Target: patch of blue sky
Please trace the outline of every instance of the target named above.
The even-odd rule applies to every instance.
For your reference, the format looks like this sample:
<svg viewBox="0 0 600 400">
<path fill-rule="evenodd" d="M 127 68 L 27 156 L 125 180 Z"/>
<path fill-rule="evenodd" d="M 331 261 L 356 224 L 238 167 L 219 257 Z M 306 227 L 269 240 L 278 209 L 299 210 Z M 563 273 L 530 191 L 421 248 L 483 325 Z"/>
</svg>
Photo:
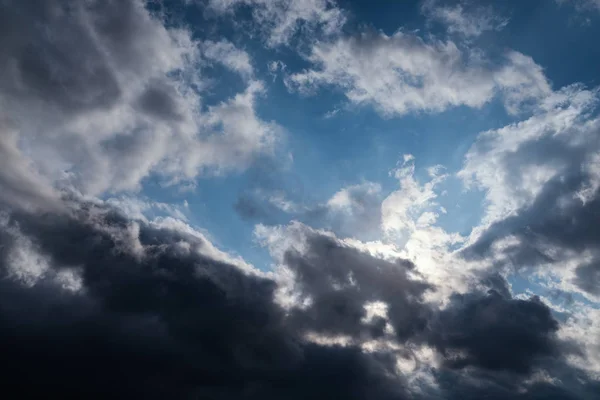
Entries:
<svg viewBox="0 0 600 400">
<path fill-rule="evenodd" d="M 507 276 L 507 281 L 510 285 L 513 296 L 517 296 L 522 295 L 527 296 L 536 295 L 542 297 L 554 306 L 552 310 L 555 314 L 557 318 L 564 318 L 568 316 L 568 313 L 557 311 L 563 309 L 568 310 L 572 308 L 573 304 L 578 303 L 590 308 L 600 309 L 600 303 L 592 301 L 580 293 L 576 292 L 566 292 L 550 287 L 547 280 L 535 275 L 528 275 L 515 273 Z"/>
</svg>

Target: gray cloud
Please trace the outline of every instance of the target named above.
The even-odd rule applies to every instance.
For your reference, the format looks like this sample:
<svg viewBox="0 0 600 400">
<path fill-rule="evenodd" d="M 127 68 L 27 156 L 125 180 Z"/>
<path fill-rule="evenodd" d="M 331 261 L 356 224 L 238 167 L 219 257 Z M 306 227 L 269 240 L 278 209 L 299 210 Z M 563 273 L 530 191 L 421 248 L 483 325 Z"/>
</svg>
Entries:
<svg viewBox="0 0 600 400">
<path fill-rule="evenodd" d="M 586 255 L 592 259 L 577 267 L 575 284 L 588 293 L 599 294 L 596 288 L 599 253 L 596 246 L 600 237 L 600 231 L 594 221 L 600 212 L 598 191 L 593 192 L 584 203 L 576 194 L 589 185 L 590 176 L 582 170 L 577 160 L 584 160 L 584 155 L 575 153 L 570 165 L 570 169 L 545 184 L 542 188 L 532 204 L 520 210 L 518 214 L 493 223 L 479 238 L 476 242 L 463 251 L 464 256 L 470 259 L 483 257 L 488 258 L 495 254 L 503 254 L 498 266 L 503 268 L 508 263 L 512 268 L 520 269 L 542 265 L 552 265 L 559 269 L 571 259 L 576 260 L 575 255 Z M 494 244 L 508 237 L 517 238 L 516 242 L 499 250 L 494 249 Z M 546 153 L 550 158 L 552 153 Z M 532 158 L 536 157 L 534 152 Z"/>
<path fill-rule="evenodd" d="M 268 279 L 248 274 L 225 262 L 202 255 L 192 249 L 207 246 L 203 241 L 181 231 L 141 224 L 137 235 L 131 235 L 131 222 L 114 211 L 90 204 L 79 204 L 70 216 L 47 214 L 12 214 L 2 232 L 0 315 L 4 327 L 0 339 L 4 362 L 11 365 L 5 381 L 24 395 L 51 394 L 66 396 L 116 397 L 141 396 L 148 398 L 270 398 L 316 398 L 347 397 L 404 398 L 402 387 L 394 384 L 387 372 L 391 367 L 385 359 L 366 355 L 355 348 L 335 348 L 306 343 L 285 325 L 285 314 L 272 300 L 275 283 Z M 50 270 L 32 286 L 21 284 L 9 275 L 19 236 L 29 238 L 41 254 L 48 259 Z M 75 270 L 81 278 L 82 288 L 74 292 L 63 289 L 53 277 L 63 270 Z M 36 385 L 22 385 L 34 376 Z"/>
<path fill-rule="evenodd" d="M 301 30 L 305 36 L 312 38 L 317 33 L 325 36 L 338 33 L 347 20 L 344 11 L 338 7 L 334 0 L 288 1 L 280 0 L 209 0 L 209 7 L 218 14 L 226 15 L 241 10 L 250 10 L 253 20 L 252 29 L 263 35 L 268 46 L 289 45 L 298 35 Z M 239 20 L 244 16 L 243 12 L 238 12 L 236 16 Z"/>
<path fill-rule="evenodd" d="M 0 56 L 0 138 L 3 153 L 9 150 L 14 154 L 1 160 L 3 170 L 19 170 L 23 172 L 3 173 L 1 178 L 13 192 L 2 195 L 16 205 L 28 193 L 49 192 L 52 186 L 68 186 L 87 194 L 137 190 L 142 180 L 153 173 L 168 183 L 190 180 L 211 170 L 222 172 L 247 168 L 256 156 L 273 148 L 279 130 L 276 124 L 262 121 L 255 113 L 255 100 L 264 90 L 261 82 L 244 79 L 245 89 L 218 104 L 203 104 L 201 89 L 205 89 L 201 69 L 204 64 L 202 50 L 211 55 L 210 61 L 221 62 L 249 77 L 249 56 L 226 42 L 198 44 L 186 29 L 175 26 L 167 28 L 158 15 L 153 15 L 142 0 L 81 2 L 66 0 L 36 1 L 2 1 Z M 219 43 L 226 52 L 210 52 Z M 23 175 L 18 184 L 14 178 L 19 173 Z"/>
<path fill-rule="evenodd" d="M 451 301 L 450 306 L 440 313 L 431 328 L 432 334 L 432 343 L 444 354 L 446 364 L 451 368 L 463 368 L 472 365 L 491 370 L 509 370 L 518 373 L 529 372 L 538 358 L 551 358 L 560 355 L 560 347 L 555 336 L 559 324 L 553 317 L 549 308 L 538 299 L 524 300 L 517 300 L 504 297 L 494 290 L 487 295 L 457 295 Z"/>
<path fill-rule="evenodd" d="M 310 305 L 305 308 L 294 310 L 291 315 L 292 321 L 296 320 L 300 328 L 327 334 L 337 334 L 382 336 L 385 323 L 381 318 L 371 323 L 363 324 L 362 320 L 367 316 L 365 305 L 372 302 L 384 302 L 387 306 L 387 315 L 398 339 L 405 340 L 417 336 L 426 324 L 430 311 L 422 301 L 422 296 L 429 285 L 409 277 L 408 273 L 414 267 L 410 261 L 398 259 L 396 263 L 381 260 L 350 247 L 345 247 L 330 238 L 313 234 L 308 237 L 306 250 L 302 253 L 292 250 L 286 251 L 284 263 L 296 276 L 295 286 L 301 295 L 310 298 Z"/>
<path fill-rule="evenodd" d="M 0 319 L 3 325 L 0 342 L 4 362 L 11 366 L 5 376 L 5 390 L 18 389 L 25 396 L 47 394 L 63 396 L 173 398 L 199 397 L 228 399 L 315 398 L 387 399 L 430 398 L 424 393 L 436 393 L 441 398 L 453 398 L 457 390 L 472 398 L 484 386 L 501 398 L 509 393 L 532 399 L 542 393 L 568 391 L 577 399 L 589 398 L 582 394 L 591 383 L 580 373 L 561 364 L 565 372 L 578 374 L 583 383 L 571 383 L 566 387 L 528 386 L 526 396 L 519 385 L 526 385 L 536 367 L 551 368 L 550 355 L 558 364 L 568 352 L 553 338 L 558 323 L 539 300 L 514 300 L 494 292 L 488 296 L 476 293 L 454 297 L 448 307 L 441 311 L 423 301 L 423 293 L 434 288 L 414 276 L 414 265 L 404 260 L 388 263 L 313 231 L 303 252 L 288 248 L 283 259 L 294 275 L 294 289 L 312 299 L 304 308 L 282 308 L 276 299 L 280 281 L 259 272 L 243 269 L 214 252 L 208 240 L 176 224 L 133 221 L 102 203 L 83 202 L 70 195 L 67 213 L 5 212 L 0 220 Z M 396 370 L 397 357 L 405 357 L 411 346 L 430 345 L 439 350 L 438 356 L 445 360 L 437 371 L 428 367 L 435 384 L 406 385 L 409 375 Z M 380 349 L 366 352 L 360 345 L 366 340 L 388 340 L 401 346 L 400 350 Z M 309 332 L 326 338 L 341 334 L 352 338 L 346 345 L 326 344 L 306 336 Z M 379 301 L 388 305 L 385 313 L 369 316 L 365 306 Z M 22 280 L 25 269 L 39 267 L 33 280 Z M 506 373 L 513 377 L 514 385 L 499 387 Z M 466 367 L 476 368 L 470 379 L 461 373 Z M 472 387 L 473 377 L 478 377 L 480 384 Z M 456 383 L 445 387 L 450 378 Z M 491 279 L 492 286 L 503 286 Z"/>
</svg>

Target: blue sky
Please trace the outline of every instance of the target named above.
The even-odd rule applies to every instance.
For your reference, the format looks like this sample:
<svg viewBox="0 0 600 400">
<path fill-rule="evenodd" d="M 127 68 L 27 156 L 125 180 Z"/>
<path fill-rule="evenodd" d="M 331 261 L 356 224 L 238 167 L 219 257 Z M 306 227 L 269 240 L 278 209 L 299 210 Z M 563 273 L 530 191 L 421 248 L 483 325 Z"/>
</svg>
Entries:
<svg viewBox="0 0 600 400">
<path fill-rule="evenodd" d="M 84 304 L 101 304 L 100 315 L 86 308 L 82 315 L 135 326 L 150 315 L 165 324 L 155 328 L 191 354 L 208 343 L 180 338 L 179 316 L 195 327 L 208 327 L 193 312 L 182 317 L 189 300 L 208 286 L 227 296 L 197 305 L 209 315 L 221 307 L 242 321 L 258 354 L 264 350 L 260 336 L 274 334 L 283 343 L 300 343 L 299 351 L 336 359 L 332 349 L 357 352 L 363 373 L 389 355 L 390 390 L 366 398 L 481 398 L 480 389 L 502 398 L 589 398 L 600 383 L 600 229 L 600 74 L 600 0 L 423 0 L 405 1 L 295 0 L 135 0 L 80 3 L 71 0 L 11 1 L 0 4 L 0 178 L 0 271 L 21 305 L 37 304 L 56 290 L 74 302 L 55 306 L 76 316 Z M 288 398 L 269 379 L 244 377 L 243 387 L 270 387 L 263 398 Z M 218 315 L 213 322 L 229 341 L 221 348 L 238 346 L 236 333 Z M 242 364 L 262 377 L 261 365 L 229 354 L 214 357 L 233 360 L 232 375 Z M 194 392 L 173 384 L 182 393 L 216 393 L 194 381 Z M 268 329 L 258 327 L 261 313 L 278 323 Z M 0 317 L 20 325 L 20 317 L 0 310 Z M 298 376 L 315 367 L 306 356 Z M 56 329 L 32 317 L 41 332 Z M 516 350 L 496 353 L 486 343 Z M 282 358 L 294 359 L 285 344 Z M 140 383 L 151 379 L 141 371 Z"/>
</svg>

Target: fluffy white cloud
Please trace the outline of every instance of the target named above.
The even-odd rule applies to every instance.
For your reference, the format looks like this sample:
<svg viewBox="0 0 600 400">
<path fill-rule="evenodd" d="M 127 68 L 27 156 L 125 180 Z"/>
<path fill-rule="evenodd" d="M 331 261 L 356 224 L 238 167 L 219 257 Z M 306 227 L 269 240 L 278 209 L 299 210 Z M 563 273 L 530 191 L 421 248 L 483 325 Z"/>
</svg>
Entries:
<svg viewBox="0 0 600 400">
<path fill-rule="evenodd" d="M 594 143 L 593 137 L 596 133 L 599 122 L 595 119 L 588 119 L 588 113 L 596 104 L 598 100 L 596 92 L 583 89 L 578 86 L 570 86 L 553 93 L 543 100 L 530 118 L 509 125 L 499 129 L 483 132 L 465 156 L 464 166 L 458 174 L 465 182 L 468 188 L 478 188 L 484 191 L 487 202 L 487 208 L 483 223 L 489 223 L 507 217 L 534 201 L 546 183 L 581 162 L 583 167 L 595 170 L 593 149 L 589 149 L 591 158 L 578 158 L 584 156 L 577 151 L 585 144 Z M 587 186 L 580 194 L 585 196 Z"/>
<path fill-rule="evenodd" d="M 252 67 L 248 55 L 227 41 L 196 43 L 187 30 L 166 27 L 161 19 L 151 14 L 140 0 L 129 0 L 125 2 L 95 2 L 73 3 L 54 1 L 46 2 L 39 13 L 33 13 L 20 3 L 10 7 L 12 25 L 2 27 L 13 32 L 10 40 L 0 40 L 0 49 L 4 56 L 0 62 L 4 73 L 0 79 L 0 146 L 2 170 L 0 180 L 7 189 L 1 197 L 15 205 L 40 205 L 58 197 L 52 187 L 70 187 L 85 194 L 96 195 L 106 192 L 137 190 L 144 179 L 154 173 L 167 182 L 191 180 L 203 172 L 237 170 L 247 167 L 255 156 L 271 149 L 279 130 L 275 124 L 262 121 L 255 112 L 255 100 L 264 90 L 262 83 L 252 78 Z M 209 82 L 201 75 L 201 68 L 208 62 L 218 62 L 244 76 L 247 88 L 219 105 L 202 104 L 202 92 Z M 36 204 L 24 197 L 37 198 Z"/>
<path fill-rule="evenodd" d="M 330 42 L 319 42 L 314 45 L 308 59 L 314 66 L 310 69 L 289 75 L 285 81 L 289 88 L 308 94 L 322 86 L 329 86 L 341 89 L 350 102 L 359 105 L 372 105 L 384 116 L 402 115 L 411 112 L 438 112 L 456 106 L 464 105 L 477 108 L 481 107 L 497 95 L 501 95 L 509 112 L 517 112 L 524 101 L 546 96 L 550 91 L 550 87 L 540 67 L 529 57 L 515 51 L 508 51 L 499 66 L 493 66 L 483 58 L 478 51 L 460 48 L 453 41 L 424 40 L 415 35 L 399 31 L 390 36 L 383 33 L 366 33 L 352 37 L 342 37 Z"/>
</svg>

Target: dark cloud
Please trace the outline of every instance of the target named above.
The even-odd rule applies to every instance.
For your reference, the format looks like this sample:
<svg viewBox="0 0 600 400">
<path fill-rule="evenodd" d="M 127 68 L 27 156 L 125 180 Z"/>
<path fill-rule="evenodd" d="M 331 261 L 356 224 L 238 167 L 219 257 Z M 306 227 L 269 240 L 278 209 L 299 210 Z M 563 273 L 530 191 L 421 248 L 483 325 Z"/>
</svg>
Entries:
<svg viewBox="0 0 600 400">
<path fill-rule="evenodd" d="M 435 393 L 438 398 L 558 398 L 589 399 L 597 388 L 586 375 L 564 364 L 564 356 L 576 350 L 555 338 L 559 324 L 541 301 L 512 299 L 505 281 L 497 275 L 486 276 L 480 284 L 494 289 L 488 294 L 455 295 L 442 311 L 425 301 L 426 292 L 434 289 L 407 260 L 384 261 L 318 232 L 309 233 L 303 251 L 286 249 L 283 263 L 293 274 L 293 290 L 310 301 L 303 307 L 284 308 L 274 300 L 279 281 L 243 270 L 224 259 L 209 255 L 210 243 L 173 225 L 134 221 L 105 206 L 69 198 L 62 202 L 53 186 L 54 178 L 43 175 L 46 160 L 56 160 L 62 175 L 65 165 L 77 166 L 66 172 L 85 187 L 100 180 L 98 192 L 114 186 L 132 188 L 167 156 L 162 151 L 178 131 L 196 132 L 199 125 L 181 127 L 191 117 L 172 77 L 181 73 L 187 56 L 161 22 L 152 18 L 144 1 L 0 0 L 0 351 L 3 367 L 0 382 L 4 396 L 18 392 L 20 397 L 192 399 L 388 399 L 429 398 L 415 393 Z M 536 203 L 513 219 L 495 225 L 470 251 L 476 256 L 486 256 L 495 240 L 516 232 L 522 243 L 510 255 L 522 264 L 552 259 L 536 246 L 538 239 L 576 251 L 594 250 L 599 237 L 596 226 L 598 203 L 557 202 L 582 186 L 576 167 L 569 178 L 549 183 Z M 336 210 L 308 199 L 302 180 L 269 159 L 248 172 L 249 186 L 235 206 L 243 217 L 264 219 L 283 212 L 281 198 L 302 218 L 355 237 L 380 225 L 379 190 L 359 185 L 347 190 L 347 200 Z M 397 354 L 392 350 L 363 351 L 359 345 L 370 339 L 385 339 L 396 345 L 431 345 L 445 361 L 439 369 L 429 369 L 439 390 L 424 384 L 416 392 L 396 369 Z M 575 283 L 588 292 L 598 293 L 598 262 L 578 267 Z M 349 346 L 315 344 L 305 337 L 308 332 L 326 337 L 343 335 L 351 338 Z M 545 368 L 562 383 L 536 383 L 521 391 L 536 368 Z M 538 151 L 526 150 L 533 163 L 564 152 L 560 145 Z M 367 320 L 367 304 L 381 301 L 388 310 Z M 55 210 L 44 213 L 10 209 L 3 204 Z M 38 143 L 40 147 L 36 164 L 27 158 Z M 160 135 L 151 126 L 164 124 L 169 134 Z M 76 276 L 75 289 L 66 287 L 69 274 Z M 70 126 L 79 118 L 91 129 Z M 28 268 L 34 270 L 32 279 L 22 279 Z M 235 134 L 223 147 L 240 142 Z M 108 112 L 117 110 L 123 121 Z"/>
<path fill-rule="evenodd" d="M 163 119 L 168 120 L 177 120 L 182 117 L 179 110 L 179 106 L 176 101 L 177 95 L 175 89 L 167 84 L 159 82 L 155 82 L 147 88 L 145 92 L 141 96 L 139 100 L 139 107 L 144 112 L 154 116 L 159 116 Z"/>
<path fill-rule="evenodd" d="M 287 250 L 284 263 L 295 273 L 295 289 L 313 300 L 307 308 L 284 310 L 273 300 L 277 283 L 202 253 L 208 244 L 201 238 L 172 226 L 133 222 L 110 208 L 72 200 L 68 214 L 34 214 L 22 212 L 5 215 L 0 230 L 0 324 L 0 347 L 7 370 L 2 376 L 4 390 L 18 390 L 24 397 L 41 395 L 130 398 L 300 399 L 311 398 L 386 399 L 425 398 L 408 390 L 405 377 L 395 370 L 396 354 L 390 351 L 363 352 L 358 345 L 365 340 L 384 338 L 401 343 L 430 343 L 448 360 L 434 376 L 442 388 L 446 379 L 458 379 L 458 383 L 442 390 L 439 398 L 452 398 L 458 387 L 468 391 L 463 398 L 476 398 L 482 387 L 469 387 L 469 379 L 459 376 L 466 367 L 472 367 L 492 380 L 502 379 L 502 373 L 514 374 L 521 383 L 533 367 L 549 365 L 544 359 L 561 360 L 565 351 L 553 336 L 558 326 L 547 307 L 537 300 L 514 300 L 497 293 L 456 296 L 442 312 L 423 302 L 424 292 L 435 289 L 414 277 L 414 266 L 408 261 L 387 262 L 376 258 L 317 233 L 312 233 L 303 252 Z M 21 282 L 14 274 L 16 256 L 37 251 L 50 267 L 33 285 Z M 322 345 L 306 341 L 304 334 L 312 331 L 327 337 L 346 334 L 354 342 L 345 347 Z M 388 305 L 387 319 L 380 316 L 364 322 L 366 302 L 381 301 Z M 81 278 L 81 289 L 73 291 L 64 288 L 58 275 L 72 270 Z M 485 285 L 502 287 L 501 279 L 493 276 Z M 517 386 L 495 391 L 499 393 L 519 393 Z M 426 385 L 418 393 L 435 390 Z M 389 322 L 396 334 L 384 329 Z"/>
<path fill-rule="evenodd" d="M 432 333 L 431 343 L 435 345 L 444 356 L 446 365 L 452 368 L 464 368 L 468 366 L 474 366 L 489 370 L 505 370 L 520 373 L 528 373 L 539 359 L 545 357 L 556 357 L 562 352 L 555 336 L 559 324 L 553 317 L 549 308 L 538 299 L 523 300 L 506 298 L 492 289 L 488 295 L 455 295 L 452 299 L 450 305 L 438 315 L 431 327 Z"/>
<path fill-rule="evenodd" d="M 575 269 L 575 277 L 572 282 L 585 292 L 598 295 L 597 267 L 600 263 L 600 252 L 597 245 L 600 239 L 600 230 L 596 222 L 600 214 L 600 195 L 598 191 L 597 154 L 600 144 L 598 133 L 596 101 L 589 104 L 584 102 L 578 105 L 574 102 L 568 106 L 580 113 L 586 113 L 586 119 L 578 117 L 563 127 L 549 126 L 547 130 L 554 133 L 541 136 L 534 135 L 532 139 L 519 144 L 513 151 L 506 152 L 499 158 L 498 165 L 502 177 L 513 196 L 524 199 L 531 198 L 520 209 L 506 217 L 495 222 L 483 232 L 476 242 L 461 252 L 467 260 L 496 260 L 493 268 L 511 268 L 520 272 L 543 265 L 554 272 L 560 273 L 575 263 L 581 263 Z M 497 136 L 490 135 L 475 143 L 472 152 L 482 157 L 488 154 L 493 157 L 494 140 L 499 140 Z M 552 176 L 538 189 L 531 181 L 537 180 L 528 173 L 529 169 Z M 512 238 L 500 248 L 494 245 L 507 238 Z M 570 87 L 576 93 L 585 94 L 581 87 Z M 558 107 L 556 113 L 563 112 Z M 575 259 L 581 255 L 582 260 Z"/>
<path fill-rule="evenodd" d="M 292 321 L 298 324 L 300 329 L 307 329 L 326 334 L 344 334 L 352 336 L 368 335 L 377 337 L 382 335 L 385 326 L 379 317 L 370 323 L 361 322 L 366 316 L 365 305 L 371 302 L 384 302 L 388 308 L 388 316 L 398 338 L 403 341 L 415 336 L 425 327 L 429 316 L 429 308 L 423 304 L 422 297 L 425 291 L 431 288 L 429 284 L 412 279 L 407 273 L 413 266 L 409 261 L 399 260 L 395 263 L 376 258 L 350 247 L 340 245 L 333 239 L 312 233 L 307 240 L 307 249 L 302 253 L 291 250 L 285 254 L 285 264 L 296 276 L 297 291 L 311 300 L 311 305 L 303 309 L 294 310 L 291 315 Z"/>
<path fill-rule="evenodd" d="M 575 270 L 576 278 L 575 276 L 574 283 L 577 285 L 583 290 L 591 294 L 600 295 L 600 260 L 594 261 L 596 262 L 578 266 Z"/>
<path fill-rule="evenodd" d="M 325 347 L 306 343 L 285 325 L 285 314 L 272 300 L 275 283 L 267 279 L 245 274 L 236 267 L 185 249 L 181 242 L 200 249 L 204 244 L 201 240 L 175 230 L 142 225 L 138 234 L 146 254 L 138 255 L 127 233 L 131 223 L 115 212 L 88 205 L 74 216 L 13 214 L 8 224 L 30 238 L 44 255 L 48 256 L 53 273 L 67 269 L 79 271 L 84 286 L 81 291 L 73 293 L 61 289 L 50 273 L 31 288 L 9 278 L 10 251 L 18 245 L 7 232 L 2 237 L 2 270 L 0 312 L 3 327 L 0 341 L 4 364 L 11 367 L 3 376 L 4 388 L 18 390 L 24 396 L 45 394 L 63 396 L 105 397 L 257 399 L 282 398 L 404 398 L 402 388 L 390 376 L 392 360 L 363 354 L 358 348 Z"/>
</svg>

